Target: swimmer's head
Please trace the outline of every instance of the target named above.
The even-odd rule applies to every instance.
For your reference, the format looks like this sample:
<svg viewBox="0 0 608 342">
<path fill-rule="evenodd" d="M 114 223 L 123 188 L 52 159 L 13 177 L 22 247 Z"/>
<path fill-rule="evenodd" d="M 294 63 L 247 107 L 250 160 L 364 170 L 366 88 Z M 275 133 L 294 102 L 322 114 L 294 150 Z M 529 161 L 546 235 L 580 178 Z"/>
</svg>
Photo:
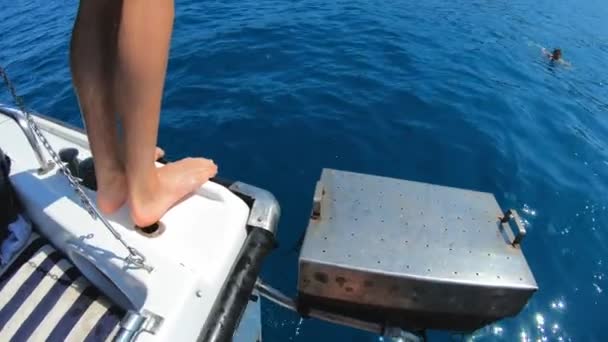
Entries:
<svg viewBox="0 0 608 342">
<path fill-rule="evenodd" d="M 562 55 L 562 53 L 561 49 L 557 48 L 555 49 L 554 49 L 551 55 L 551 59 L 556 60 L 557 60 L 561 59 Z"/>
</svg>

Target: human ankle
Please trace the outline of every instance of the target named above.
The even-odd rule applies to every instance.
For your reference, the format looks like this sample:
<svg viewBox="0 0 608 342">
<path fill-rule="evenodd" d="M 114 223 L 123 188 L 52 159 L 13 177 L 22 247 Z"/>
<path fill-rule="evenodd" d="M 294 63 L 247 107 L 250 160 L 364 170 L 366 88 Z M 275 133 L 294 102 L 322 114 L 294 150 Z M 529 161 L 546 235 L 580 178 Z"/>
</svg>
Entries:
<svg viewBox="0 0 608 342">
<path fill-rule="evenodd" d="M 97 203 L 100 210 L 105 214 L 110 214 L 117 210 L 125 203 L 127 196 L 126 178 L 124 173 L 118 172 L 109 174 L 107 172 L 97 176 Z"/>
<path fill-rule="evenodd" d="M 129 198 L 138 203 L 146 202 L 148 200 L 152 200 L 158 191 L 160 187 L 160 181 L 158 173 L 154 169 L 154 172 L 143 174 L 137 177 L 134 175 L 127 175 Z"/>
</svg>

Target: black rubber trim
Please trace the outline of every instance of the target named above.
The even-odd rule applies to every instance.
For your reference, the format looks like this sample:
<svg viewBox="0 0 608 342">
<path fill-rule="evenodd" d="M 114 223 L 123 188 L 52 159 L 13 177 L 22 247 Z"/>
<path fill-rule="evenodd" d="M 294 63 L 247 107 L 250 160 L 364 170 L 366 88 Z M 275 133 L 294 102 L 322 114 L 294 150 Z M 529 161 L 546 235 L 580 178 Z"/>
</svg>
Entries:
<svg viewBox="0 0 608 342">
<path fill-rule="evenodd" d="M 215 342 L 231 341 L 234 333 L 249 302 L 264 259 L 269 252 L 275 247 L 274 236 L 270 231 L 260 228 L 252 227 L 239 253 L 237 260 L 212 308 L 204 327 L 196 341 Z"/>
</svg>

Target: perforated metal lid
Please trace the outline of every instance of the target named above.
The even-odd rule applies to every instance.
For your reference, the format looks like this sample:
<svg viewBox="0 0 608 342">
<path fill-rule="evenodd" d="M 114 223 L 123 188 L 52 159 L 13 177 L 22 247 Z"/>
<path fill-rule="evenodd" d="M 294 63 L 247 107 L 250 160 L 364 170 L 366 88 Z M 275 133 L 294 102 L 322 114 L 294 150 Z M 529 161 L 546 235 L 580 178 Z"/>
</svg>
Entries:
<svg viewBox="0 0 608 342">
<path fill-rule="evenodd" d="M 313 214 L 301 252 L 299 288 L 301 293 L 359 303 L 447 312 L 461 311 L 477 315 L 502 316 L 516 312 L 523 306 L 537 285 L 518 243 L 513 244 L 514 237 L 508 224 L 500 221 L 504 214 L 492 194 L 409 181 L 325 169 L 317 186 Z M 483 303 L 488 298 L 496 301 Z"/>
<path fill-rule="evenodd" d="M 519 247 L 511 245 L 511 237 L 504 231 L 500 218 L 504 215 L 492 194 L 409 181 L 331 170 L 324 170 L 321 181 L 324 190 L 320 218 L 307 237 L 318 239 L 316 244 L 307 243 L 303 255 L 338 264 L 348 264 L 354 267 L 375 269 L 387 272 L 407 273 L 413 276 L 428 277 L 514 287 L 537 287 L 534 278 Z"/>
</svg>

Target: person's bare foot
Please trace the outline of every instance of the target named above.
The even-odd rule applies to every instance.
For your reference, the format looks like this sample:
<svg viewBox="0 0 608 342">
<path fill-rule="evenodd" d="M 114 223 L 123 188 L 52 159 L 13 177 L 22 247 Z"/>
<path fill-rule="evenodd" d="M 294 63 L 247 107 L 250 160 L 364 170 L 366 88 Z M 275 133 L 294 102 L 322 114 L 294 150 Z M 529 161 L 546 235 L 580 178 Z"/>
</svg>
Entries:
<svg viewBox="0 0 608 342">
<path fill-rule="evenodd" d="M 110 214 L 118 210 L 127 200 L 127 183 L 124 171 L 119 171 L 104 172 L 104 174 L 100 174 L 97 178 L 97 206 L 100 211 L 105 214 Z"/>
<path fill-rule="evenodd" d="M 113 213 L 123 206 L 127 199 L 127 183 L 124 171 L 109 171 L 97 178 L 98 189 L 97 190 L 97 205 L 100 211 L 105 214 L 109 214 Z M 155 153 L 155 161 L 165 156 L 165 151 L 156 146 Z"/>
<path fill-rule="evenodd" d="M 186 158 L 175 162 L 167 164 L 157 169 L 157 179 L 150 182 L 151 186 L 147 189 L 135 189 L 129 188 L 129 196 L 128 200 L 131 212 L 131 216 L 135 224 L 140 227 L 145 227 L 155 223 L 176 203 L 184 197 L 197 189 L 217 173 L 217 167 L 212 160 L 201 158 Z"/>
</svg>

